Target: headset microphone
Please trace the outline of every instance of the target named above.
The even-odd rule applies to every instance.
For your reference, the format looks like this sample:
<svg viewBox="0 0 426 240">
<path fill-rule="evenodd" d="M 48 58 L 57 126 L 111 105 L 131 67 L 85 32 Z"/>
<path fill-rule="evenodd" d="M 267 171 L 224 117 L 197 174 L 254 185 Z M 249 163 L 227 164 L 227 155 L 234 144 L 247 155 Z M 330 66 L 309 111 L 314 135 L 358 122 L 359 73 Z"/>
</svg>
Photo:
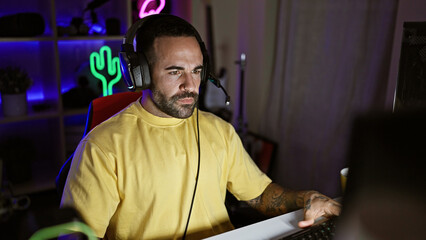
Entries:
<svg viewBox="0 0 426 240">
<path fill-rule="evenodd" d="M 220 83 L 220 80 L 215 77 L 212 73 L 209 73 L 208 78 L 208 80 L 212 83 L 217 87 L 221 89 L 224 93 L 226 97 L 225 100 L 225 104 L 228 106 L 230 103 L 230 97 L 224 88 Z"/>
</svg>

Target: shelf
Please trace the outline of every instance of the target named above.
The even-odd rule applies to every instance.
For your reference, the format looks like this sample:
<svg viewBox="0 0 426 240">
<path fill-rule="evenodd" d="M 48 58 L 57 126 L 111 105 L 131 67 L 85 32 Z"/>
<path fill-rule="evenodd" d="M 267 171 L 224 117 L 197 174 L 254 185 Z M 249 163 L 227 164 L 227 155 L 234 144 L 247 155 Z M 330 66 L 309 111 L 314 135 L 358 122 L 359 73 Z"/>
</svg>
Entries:
<svg viewBox="0 0 426 240">
<path fill-rule="evenodd" d="M 18 116 L 4 116 L 2 111 L 0 111 L 0 124 L 16 123 L 20 122 L 40 120 L 47 119 L 58 118 L 60 117 L 60 113 L 58 109 L 57 103 L 53 100 L 46 101 L 29 101 L 27 106 L 28 111 L 26 115 Z"/>
<path fill-rule="evenodd" d="M 58 37 L 58 38 L 51 36 L 27 37 L 0 37 L 0 43 L 8 43 L 27 42 L 33 42 L 54 41 L 86 41 L 97 41 L 101 40 L 106 41 L 120 41 L 122 40 L 124 36 L 116 35 L 118 36 L 80 36 Z"/>
<path fill-rule="evenodd" d="M 41 36 L 37 37 L 1 37 L 0 39 L 0 43 L 8 43 L 25 42 L 32 42 L 53 41 L 56 39 L 52 36 Z"/>
<path fill-rule="evenodd" d="M 98 40 L 109 41 L 122 40 L 124 36 L 72 36 L 70 37 L 60 37 L 59 36 L 58 41 L 100 41 Z"/>
<path fill-rule="evenodd" d="M 40 120 L 43 119 L 56 118 L 60 116 L 58 112 L 52 111 L 47 111 L 45 112 L 31 113 L 27 115 L 21 116 L 12 117 L 8 117 L 0 116 L 0 124 L 14 123 L 28 121 Z"/>
<path fill-rule="evenodd" d="M 91 73 L 89 62 L 91 53 L 96 52 L 104 45 L 109 45 L 114 57 L 118 56 L 118 52 L 125 33 L 130 26 L 132 17 L 131 0 L 112 0 L 96 9 L 99 21 L 104 23 L 106 19 L 113 18 L 119 19 L 119 30 L 114 28 L 116 35 L 77 35 L 73 36 L 61 35 L 58 30 L 65 23 L 68 27 L 73 17 L 80 17 L 87 4 L 86 0 L 68 1 L 50 0 L 0 1 L 0 16 L 24 12 L 34 12 L 39 14 L 45 19 L 45 31 L 41 36 L 27 37 L 0 37 L 0 67 L 15 66 L 23 68 L 33 80 L 33 84 L 27 92 L 28 106 L 28 112 L 25 116 L 5 117 L 0 106 L 0 144 L 11 144 L 10 151 L 31 154 L 19 163 L 13 160 L 19 156 L 11 153 L 6 157 L 19 166 L 4 168 L 8 173 L 8 180 L 12 185 L 14 193 L 19 195 L 38 192 L 55 188 L 54 181 L 60 167 L 76 148 L 84 133 L 88 107 L 73 109 L 64 108 L 70 103 L 74 103 L 75 99 L 80 100 L 80 94 L 71 99 L 67 94 L 64 98 L 64 93 L 81 86 L 81 77 L 86 77 L 90 88 L 95 91 L 95 95 L 99 97 L 99 79 L 95 78 Z M 22 179 L 15 177 L 23 173 L 25 167 L 30 167 L 31 174 L 24 174 Z M 122 88 L 123 81 L 114 88 L 119 92 Z M 15 140 L 23 141 L 29 143 L 20 145 Z M 0 158 L 6 156 L 5 152 L 0 152 Z M 16 151 L 13 146 L 18 146 Z M 31 161 L 23 161 L 31 158 Z"/>
<path fill-rule="evenodd" d="M 69 116 L 82 115 L 86 115 L 88 112 L 88 108 L 81 108 L 79 109 L 65 110 L 63 116 Z"/>
</svg>

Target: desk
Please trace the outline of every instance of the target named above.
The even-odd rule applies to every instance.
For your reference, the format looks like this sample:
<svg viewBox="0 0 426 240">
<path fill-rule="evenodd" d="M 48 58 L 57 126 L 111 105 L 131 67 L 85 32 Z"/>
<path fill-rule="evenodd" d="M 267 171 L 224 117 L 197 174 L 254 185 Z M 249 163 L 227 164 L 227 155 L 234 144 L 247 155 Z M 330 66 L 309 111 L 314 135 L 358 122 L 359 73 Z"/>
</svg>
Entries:
<svg viewBox="0 0 426 240">
<path fill-rule="evenodd" d="M 299 221 L 303 220 L 303 210 L 301 209 L 296 211 L 285 214 L 275 217 L 253 224 L 230 231 L 212 237 L 206 238 L 209 240 L 226 240 L 233 239 L 256 240 L 271 240 L 278 239 L 296 232 L 300 230 L 300 229 L 297 225 Z"/>
</svg>

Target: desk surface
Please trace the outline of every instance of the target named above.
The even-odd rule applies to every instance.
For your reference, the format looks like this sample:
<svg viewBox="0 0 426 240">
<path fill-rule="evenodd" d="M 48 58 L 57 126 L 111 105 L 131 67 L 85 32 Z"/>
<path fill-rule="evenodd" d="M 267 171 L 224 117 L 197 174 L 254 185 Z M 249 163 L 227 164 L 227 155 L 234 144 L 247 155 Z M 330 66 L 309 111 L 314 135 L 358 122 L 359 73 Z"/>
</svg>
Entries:
<svg viewBox="0 0 426 240">
<path fill-rule="evenodd" d="M 253 224 L 243 227 L 227 232 L 206 239 L 209 240 L 227 240 L 231 239 L 260 240 L 269 240 L 278 239 L 296 232 L 300 230 L 300 229 L 297 225 L 299 221 L 303 220 L 303 210 L 298 210 L 293 212 L 292 212 L 268 219 L 264 221 Z"/>
</svg>

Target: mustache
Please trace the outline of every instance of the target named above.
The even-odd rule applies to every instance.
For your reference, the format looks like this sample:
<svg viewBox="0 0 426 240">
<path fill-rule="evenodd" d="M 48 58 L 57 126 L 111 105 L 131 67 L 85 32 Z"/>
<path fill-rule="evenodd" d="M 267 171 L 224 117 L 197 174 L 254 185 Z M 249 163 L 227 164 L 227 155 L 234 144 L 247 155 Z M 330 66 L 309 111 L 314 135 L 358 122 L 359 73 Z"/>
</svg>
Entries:
<svg viewBox="0 0 426 240">
<path fill-rule="evenodd" d="M 171 99 L 172 101 L 176 101 L 180 99 L 187 98 L 194 98 L 196 101 L 198 98 L 198 94 L 193 92 L 183 92 L 185 93 L 174 95 Z"/>
</svg>

